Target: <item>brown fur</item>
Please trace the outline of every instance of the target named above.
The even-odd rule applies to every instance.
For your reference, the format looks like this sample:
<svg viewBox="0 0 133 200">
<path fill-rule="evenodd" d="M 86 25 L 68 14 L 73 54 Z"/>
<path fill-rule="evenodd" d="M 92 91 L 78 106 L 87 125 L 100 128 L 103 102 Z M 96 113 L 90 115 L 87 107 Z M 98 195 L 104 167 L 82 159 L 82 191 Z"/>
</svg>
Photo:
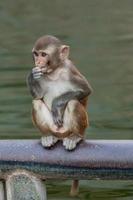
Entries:
<svg viewBox="0 0 133 200">
<path fill-rule="evenodd" d="M 55 37 L 53 36 L 45 35 L 47 36 L 43 36 L 38 39 L 35 44 L 34 47 L 36 50 L 42 50 L 48 47 L 50 45 L 48 44 L 55 45 L 57 47 L 61 46 L 61 41 Z"/>
<path fill-rule="evenodd" d="M 58 133 L 52 132 L 48 124 L 47 123 L 43 125 L 42 124 L 38 119 L 37 112 L 33 106 L 32 113 L 32 119 L 34 123 L 42 133 L 44 135 L 48 135 L 50 133 L 54 135 L 59 138 L 72 137 L 73 135 L 77 135 L 82 138 L 84 137 L 84 132 L 86 128 L 88 125 L 88 116 L 86 112 L 85 108 L 80 102 L 73 100 L 74 102 L 74 104 L 68 105 L 64 114 L 66 119 L 70 119 L 69 122 L 71 128 L 66 130 L 63 134 L 59 132 Z M 38 100 L 39 102 L 38 101 L 39 105 L 41 102 L 42 101 Z M 73 119 L 73 121 L 70 120 Z M 43 100 L 42 103 L 43 105 Z"/>
</svg>

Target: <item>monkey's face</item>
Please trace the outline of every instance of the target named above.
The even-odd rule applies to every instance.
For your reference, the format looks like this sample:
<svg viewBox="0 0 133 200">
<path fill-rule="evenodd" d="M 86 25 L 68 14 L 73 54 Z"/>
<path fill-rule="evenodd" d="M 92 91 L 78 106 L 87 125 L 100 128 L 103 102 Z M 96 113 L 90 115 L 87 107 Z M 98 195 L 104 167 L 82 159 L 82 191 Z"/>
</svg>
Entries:
<svg viewBox="0 0 133 200">
<path fill-rule="evenodd" d="M 56 69 L 59 65 L 61 60 L 60 60 L 58 48 L 55 48 L 55 46 L 48 46 L 45 50 L 43 49 L 39 50 L 33 49 L 32 54 L 33 52 L 33 57 L 36 68 L 37 67 L 41 68 L 42 72 L 45 73 L 50 73 Z"/>
<path fill-rule="evenodd" d="M 62 65 L 63 66 L 65 61 L 68 57 L 69 53 L 69 47 L 65 45 L 62 45 L 60 41 L 56 38 L 52 36 L 44 36 L 40 38 L 36 41 L 36 42 L 32 51 L 33 55 L 34 62 L 36 67 L 39 67 L 43 73 L 50 73 L 54 71 L 56 69 Z"/>
</svg>

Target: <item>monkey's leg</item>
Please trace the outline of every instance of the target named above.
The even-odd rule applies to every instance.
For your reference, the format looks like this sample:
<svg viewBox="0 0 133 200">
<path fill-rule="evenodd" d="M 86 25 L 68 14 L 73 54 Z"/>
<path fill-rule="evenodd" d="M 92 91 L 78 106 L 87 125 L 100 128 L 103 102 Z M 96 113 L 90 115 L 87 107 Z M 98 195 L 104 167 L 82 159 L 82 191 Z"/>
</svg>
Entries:
<svg viewBox="0 0 133 200">
<path fill-rule="evenodd" d="M 43 101 L 39 100 L 33 100 L 33 108 L 32 115 L 34 124 L 36 125 L 43 134 L 42 139 L 41 137 L 41 142 L 42 146 L 46 147 L 50 147 L 54 145 L 58 140 L 58 138 L 56 136 L 52 135 L 52 131 L 54 131 L 56 130 L 56 126 L 54 124 L 53 119 L 51 113 Z"/>
<path fill-rule="evenodd" d="M 64 127 L 69 129 L 71 134 L 63 139 L 63 144 L 67 150 L 72 150 L 76 147 L 79 142 L 80 141 L 82 140 L 84 136 L 84 132 L 88 124 L 88 117 L 86 111 L 84 107 L 79 101 L 75 100 L 71 100 L 68 104 L 65 111 L 64 116 Z"/>
</svg>

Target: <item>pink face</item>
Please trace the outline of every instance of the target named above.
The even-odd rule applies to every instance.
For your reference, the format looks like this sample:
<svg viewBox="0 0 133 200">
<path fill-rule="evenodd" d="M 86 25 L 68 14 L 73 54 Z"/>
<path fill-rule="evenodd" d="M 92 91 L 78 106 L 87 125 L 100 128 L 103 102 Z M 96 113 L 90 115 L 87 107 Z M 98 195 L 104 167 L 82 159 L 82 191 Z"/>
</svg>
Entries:
<svg viewBox="0 0 133 200">
<path fill-rule="evenodd" d="M 49 58 L 48 54 L 47 54 L 43 51 L 33 51 L 33 55 L 36 68 L 37 67 L 42 68 L 46 68 L 49 60 Z"/>
<path fill-rule="evenodd" d="M 36 49 L 36 47 L 32 50 L 35 66 L 35 67 L 39 67 L 43 73 L 50 73 L 55 70 L 59 66 L 62 61 L 63 63 L 65 59 L 67 59 L 69 51 L 69 47 L 65 45 L 62 45 L 59 50 L 55 45 L 49 45 L 45 50 L 43 49 L 39 49 L 41 50 Z"/>
</svg>

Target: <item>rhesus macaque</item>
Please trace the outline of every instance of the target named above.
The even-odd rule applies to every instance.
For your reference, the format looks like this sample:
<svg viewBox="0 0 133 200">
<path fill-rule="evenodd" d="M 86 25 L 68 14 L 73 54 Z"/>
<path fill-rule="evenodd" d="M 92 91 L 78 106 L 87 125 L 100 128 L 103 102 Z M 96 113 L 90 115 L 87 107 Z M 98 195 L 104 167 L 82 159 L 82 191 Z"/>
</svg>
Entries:
<svg viewBox="0 0 133 200">
<path fill-rule="evenodd" d="M 88 118 L 86 110 L 86 107 L 88 95 L 90 95 L 92 90 L 91 87 L 85 78 L 78 70 L 69 59 L 69 46 L 63 45 L 61 41 L 55 37 L 47 35 L 42 37 L 37 40 L 34 46 L 32 51 L 34 63 L 35 65 L 32 70 L 28 77 L 28 84 L 31 94 L 33 98 L 32 118 L 34 123 L 42 133 L 41 143 L 45 147 L 51 147 L 59 140 L 63 140 L 63 145 L 67 150 L 71 150 L 75 148 L 78 142 L 84 138 L 84 133 L 86 128 L 88 124 Z"/>
</svg>

